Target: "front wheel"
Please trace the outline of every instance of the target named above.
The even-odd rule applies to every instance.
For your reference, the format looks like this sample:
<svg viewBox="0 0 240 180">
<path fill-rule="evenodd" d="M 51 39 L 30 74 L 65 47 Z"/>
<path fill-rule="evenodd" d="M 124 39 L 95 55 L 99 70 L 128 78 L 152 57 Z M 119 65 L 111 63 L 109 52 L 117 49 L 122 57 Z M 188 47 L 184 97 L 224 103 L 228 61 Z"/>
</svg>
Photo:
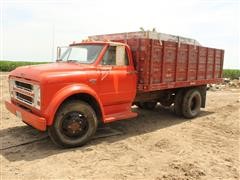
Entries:
<svg viewBox="0 0 240 180">
<path fill-rule="evenodd" d="M 48 133 L 52 141 L 59 146 L 64 147 L 75 147 L 84 145 L 86 143 L 92 138 L 96 131 L 97 127 L 97 120 L 95 112 L 91 107 L 91 106 L 86 103 L 82 101 L 76 100 L 72 101 L 69 101 L 63 104 L 56 113 L 53 125 L 48 128 Z"/>
</svg>

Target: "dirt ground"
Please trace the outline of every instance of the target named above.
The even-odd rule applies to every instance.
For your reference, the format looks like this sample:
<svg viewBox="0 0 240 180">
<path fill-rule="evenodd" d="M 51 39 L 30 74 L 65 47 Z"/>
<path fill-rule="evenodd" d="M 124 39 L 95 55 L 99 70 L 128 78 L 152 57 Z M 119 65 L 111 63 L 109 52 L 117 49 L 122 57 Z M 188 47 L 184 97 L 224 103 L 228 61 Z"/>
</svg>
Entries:
<svg viewBox="0 0 240 180">
<path fill-rule="evenodd" d="M 0 153 L 1 163 L 1 169 L 0 173 L 1 179 L 93 179 L 239 179 L 240 165 L 240 111 L 240 90 L 228 88 L 217 91 L 209 91 L 207 97 L 207 108 L 203 109 L 199 117 L 192 120 L 188 120 L 174 116 L 170 110 L 159 107 L 152 111 L 134 109 L 139 113 L 138 117 L 131 120 L 125 120 L 109 124 L 110 127 L 122 131 L 121 135 L 104 138 L 95 139 L 83 147 L 71 149 L 58 149 L 47 136 L 42 140 L 43 134 L 27 126 L 5 109 L 3 101 L 9 98 L 6 73 L 2 73 L 1 78 L 1 126 L 0 131 L 1 149 Z M 35 139 L 30 143 L 25 143 L 27 142 Z M 22 143 L 22 145 L 15 146 Z"/>
</svg>

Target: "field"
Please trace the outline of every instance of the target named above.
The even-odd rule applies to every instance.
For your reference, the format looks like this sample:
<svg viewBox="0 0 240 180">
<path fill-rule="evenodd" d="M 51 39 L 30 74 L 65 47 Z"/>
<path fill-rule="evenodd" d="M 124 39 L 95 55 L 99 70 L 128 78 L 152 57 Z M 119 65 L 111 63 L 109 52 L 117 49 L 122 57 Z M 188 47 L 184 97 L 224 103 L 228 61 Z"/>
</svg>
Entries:
<svg viewBox="0 0 240 180">
<path fill-rule="evenodd" d="M 134 110 L 139 113 L 139 117 L 129 120 L 123 120 L 109 124 L 107 127 L 118 130 L 122 134 L 104 138 L 98 138 L 92 141 L 83 147 L 71 149 L 59 149 L 51 142 L 46 133 L 41 133 L 22 123 L 20 119 L 9 113 L 4 107 L 3 101 L 9 98 L 7 79 L 7 73 L 2 73 L 1 78 L 1 92 L 2 96 L 0 104 L 1 108 L 1 122 L 0 135 L 1 149 L 0 153 L 1 163 L 1 179 L 165 179 L 171 180 L 204 179 L 239 179 L 240 165 L 239 157 L 240 147 L 239 143 L 240 133 L 239 125 L 240 121 L 239 115 L 240 105 L 240 90 L 228 87 L 217 91 L 208 91 L 207 100 L 207 108 L 203 109 L 199 117 L 192 120 L 187 120 L 174 116 L 169 109 L 158 106 L 154 111 L 140 110 L 134 106 Z"/>
<path fill-rule="evenodd" d="M 0 71 L 4 71 L 5 72 L 13 70 L 17 67 L 22 66 L 28 65 L 32 65 L 48 63 L 49 62 L 37 62 L 21 61 L 0 61 Z M 225 78 L 238 79 L 240 76 L 240 70 L 238 69 L 224 69 L 223 76 Z"/>
<path fill-rule="evenodd" d="M 236 69 L 224 69 L 223 73 L 223 77 L 226 78 L 235 79 L 239 79 L 240 77 L 240 70 Z"/>
<path fill-rule="evenodd" d="M 0 64 L 0 71 L 6 72 L 11 71 L 18 67 L 23 66 L 29 65 L 44 64 L 48 62 L 38 62 L 22 61 L 2 61 L 1 59 Z"/>
</svg>

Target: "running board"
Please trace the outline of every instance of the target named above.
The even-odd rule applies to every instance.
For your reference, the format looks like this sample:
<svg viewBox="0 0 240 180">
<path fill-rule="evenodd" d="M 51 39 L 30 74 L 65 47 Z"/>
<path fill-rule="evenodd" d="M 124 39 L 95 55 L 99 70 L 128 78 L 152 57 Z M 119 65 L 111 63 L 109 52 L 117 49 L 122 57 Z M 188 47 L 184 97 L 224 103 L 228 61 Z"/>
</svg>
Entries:
<svg viewBox="0 0 240 180">
<path fill-rule="evenodd" d="M 118 120 L 133 118 L 137 116 L 138 114 L 134 112 L 128 111 L 126 111 L 124 112 L 112 114 L 105 116 L 104 121 L 104 123 L 107 123 L 112 122 Z"/>
</svg>

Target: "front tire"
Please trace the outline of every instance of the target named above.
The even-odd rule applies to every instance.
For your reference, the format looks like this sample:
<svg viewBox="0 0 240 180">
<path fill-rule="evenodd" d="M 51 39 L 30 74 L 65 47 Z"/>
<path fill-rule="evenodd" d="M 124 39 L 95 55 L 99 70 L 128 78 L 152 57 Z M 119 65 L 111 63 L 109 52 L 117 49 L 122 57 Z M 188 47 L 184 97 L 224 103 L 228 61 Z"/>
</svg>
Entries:
<svg viewBox="0 0 240 180">
<path fill-rule="evenodd" d="M 59 109 L 56 114 L 54 119 L 54 123 L 48 129 L 48 133 L 52 141 L 57 145 L 63 147 L 74 147 L 81 146 L 85 144 L 92 138 L 95 133 L 97 128 L 97 124 L 98 124 L 95 112 L 90 105 L 82 101 L 78 100 L 72 100 L 74 101 L 69 101 L 63 104 Z"/>
</svg>

